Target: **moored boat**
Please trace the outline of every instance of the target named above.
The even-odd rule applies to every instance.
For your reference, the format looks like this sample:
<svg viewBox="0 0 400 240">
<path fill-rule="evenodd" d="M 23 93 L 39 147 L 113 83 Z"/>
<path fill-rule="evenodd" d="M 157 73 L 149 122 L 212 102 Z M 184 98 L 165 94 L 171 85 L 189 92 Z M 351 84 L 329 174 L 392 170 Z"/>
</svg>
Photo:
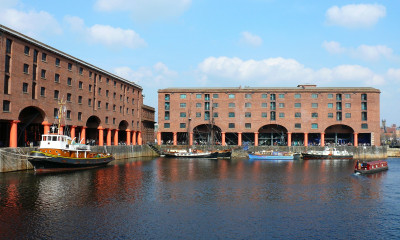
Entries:
<svg viewBox="0 0 400 240">
<path fill-rule="evenodd" d="M 252 153 L 249 153 L 249 159 L 252 160 L 290 160 L 299 159 L 297 158 L 301 155 L 296 153 L 288 152 L 274 151 L 270 150 L 272 151 L 264 151 Z"/>
<path fill-rule="evenodd" d="M 364 162 L 362 163 L 358 161 L 357 162 L 355 166 L 354 171 L 355 173 L 368 174 L 374 173 L 382 171 L 388 170 L 388 165 L 386 161 L 379 160 L 377 161 Z"/>
<path fill-rule="evenodd" d="M 189 151 L 183 150 L 174 151 L 170 151 L 164 152 L 165 157 L 184 158 L 202 158 L 213 159 L 217 159 L 218 155 L 218 152 L 207 152 L 209 151 L 204 152 L 199 150 L 193 150 L 189 149 Z"/>
<path fill-rule="evenodd" d="M 320 159 L 353 159 L 353 155 L 347 152 L 346 150 L 340 151 L 335 148 L 326 148 L 322 151 L 309 151 L 305 153 L 302 153 L 302 156 L 303 160 Z"/>
<path fill-rule="evenodd" d="M 222 159 L 231 159 L 232 151 L 232 149 L 227 149 L 225 150 L 218 150 L 217 153 L 218 153 L 217 158 Z"/>
</svg>

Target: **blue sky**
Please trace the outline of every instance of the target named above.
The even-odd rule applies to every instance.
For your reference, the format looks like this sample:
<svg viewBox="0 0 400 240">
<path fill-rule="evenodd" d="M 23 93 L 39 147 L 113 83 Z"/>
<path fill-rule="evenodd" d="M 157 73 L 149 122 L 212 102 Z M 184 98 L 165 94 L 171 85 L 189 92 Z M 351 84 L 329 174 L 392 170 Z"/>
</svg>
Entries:
<svg viewBox="0 0 400 240">
<path fill-rule="evenodd" d="M 249 0 L 113 0 L 65 1 L 43 0 L 29 1 L 25 0 L 0 0 L 0 23 L 92 64 L 139 84 L 144 88 L 145 104 L 157 108 L 157 90 L 169 87 L 237 87 L 241 86 L 260 87 L 294 87 L 302 83 L 314 83 L 321 87 L 374 87 L 381 90 L 381 118 L 400 125 L 400 16 L 400 2 L 396 0 L 379 1 Z"/>
</svg>

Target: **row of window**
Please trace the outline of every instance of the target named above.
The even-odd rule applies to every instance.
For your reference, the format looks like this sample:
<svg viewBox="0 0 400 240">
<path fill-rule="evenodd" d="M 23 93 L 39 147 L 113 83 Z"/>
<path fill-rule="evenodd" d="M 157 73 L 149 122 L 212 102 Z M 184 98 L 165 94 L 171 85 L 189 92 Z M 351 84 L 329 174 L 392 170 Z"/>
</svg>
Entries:
<svg viewBox="0 0 400 240">
<path fill-rule="evenodd" d="M 228 127 L 229 129 L 233 129 L 236 127 L 235 124 L 236 123 L 228 123 Z M 294 126 L 295 129 L 301 129 L 302 126 L 301 123 L 295 123 Z M 318 123 L 311 123 L 311 129 L 318 129 Z M 245 123 L 245 129 L 251 129 L 252 126 L 251 123 Z M 364 123 L 362 123 L 361 126 L 362 129 L 368 129 L 368 124 Z M 181 129 L 185 129 L 187 125 L 185 124 L 187 123 L 180 123 L 180 127 Z M 170 123 L 164 123 L 164 128 L 166 129 L 170 128 Z"/>
<path fill-rule="evenodd" d="M 316 93 L 313 93 L 310 95 L 312 99 L 317 99 L 320 94 Z M 248 93 L 244 95 L 245 99 L 251 99 L 253 94 Z M 302 98 L 302 94 L 298 93 L 294 95 L 294 99 L 298 99 Z M 342 101 L 342 94 L 336 94 L 336 100 Z M 367 99 L 367 94 L 361 94 L 361 99 L 364 101 L 368 100 Z M 204 94 L 204 97 L 206 101 L 210 101 L 210 94 Z M 237 96 L 234 94 L 228 94 L 228 99 L 233 99 Z M 270 94 L 270 100 L 276 100 L 276 94 Z M 345 99 L 351 99 L 351 94 L 343 94 Z M 187 98 L 187 94 L 180 94 L 180 98 L 182 99 L 186 99 Z M 334 98 L 334 94 L 327 94 L 327 98 L 329 99 L 333 99 Z M 261 94 L 261 98 L 265 99 L 268 98 L 268 94 L 264 93 L 265 94 Z M 165 100 L 168 101 L 170 100 L 170 94 L 165 94 Z M 196 94 L 196 99 L 202 99 L 203 94 Z M 283 99 L 285 98 L 285 94 L 278 94 L 278 98 Z M 217 99 L 219 98 L 219 94 L 213 94 L 213 99 Z"/>
</svg>

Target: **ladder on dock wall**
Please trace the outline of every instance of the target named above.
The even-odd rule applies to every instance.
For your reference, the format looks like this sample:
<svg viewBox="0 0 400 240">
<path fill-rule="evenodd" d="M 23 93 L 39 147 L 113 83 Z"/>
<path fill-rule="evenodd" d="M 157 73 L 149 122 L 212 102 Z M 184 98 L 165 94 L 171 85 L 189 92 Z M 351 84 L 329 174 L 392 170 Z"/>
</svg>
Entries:
<svg viewBox="0 0 400 240">
<path fill-rule="evenodd" d="M 160 155 L 162 155 L 163 154 L 161 150 L 154 145 L 149 143 L 146 144 L 152 149 L 152 150 L 156 152 Z"/>
</svg>

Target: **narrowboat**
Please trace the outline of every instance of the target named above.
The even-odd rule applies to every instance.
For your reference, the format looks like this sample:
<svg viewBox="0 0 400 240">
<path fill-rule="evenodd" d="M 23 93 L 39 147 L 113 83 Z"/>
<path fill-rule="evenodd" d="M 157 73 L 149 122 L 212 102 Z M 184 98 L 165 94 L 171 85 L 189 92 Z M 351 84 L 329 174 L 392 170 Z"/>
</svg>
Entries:
<svg viewBox="0 0 400 240">
<path fill-rule="evenodd" d="M 355 166 L 354 171 L 356 173 L 365 174 L 369 174 L 388 170 L 388 165 L 386 161 L 378 160 L 379 161 L 362 162 L 362 163 L 358 161 L 357 162 Z"/>
</svg>

